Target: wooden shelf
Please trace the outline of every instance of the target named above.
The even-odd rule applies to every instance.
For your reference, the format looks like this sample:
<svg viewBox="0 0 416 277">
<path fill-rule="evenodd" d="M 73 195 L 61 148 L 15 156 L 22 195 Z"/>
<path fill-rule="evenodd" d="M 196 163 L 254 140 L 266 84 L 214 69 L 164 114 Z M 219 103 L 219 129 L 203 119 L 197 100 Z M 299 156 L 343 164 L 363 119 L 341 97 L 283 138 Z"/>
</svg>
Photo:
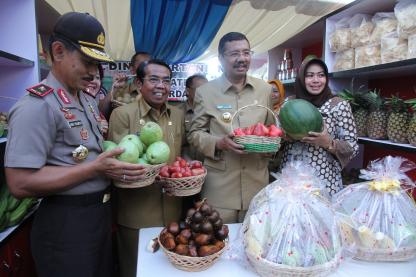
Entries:
<svg viewBox="0 0 416 277">
<path fill-rule="evenodd" d="M 7 137 L 5 138 L 0 138 L 0 144 L 7 142 Z"/>
<path fill-rule="evenodd" d="M 416 58 L 399 61 L 366 67 L 349 70 L 334 72 L 329 73 L 329 77 L 334 78 L 350 78 L 354 77 L 372 79 L 376 79 L 389 77 L 408 76 L 415 75 L 416 69 Z"/>
<path fill-rule="evenodd" d="M 388 140 L 378 140 L 372 139 L 365 137 L 359 137 L 358 140 L 359 143 L 364 144 L 380 147 L 391 150 L 396 150 L 412 152 L 416 152 L 416 147 L 409 144 L 405 144 L 395 143 Z"/>
<path fill-rule="evenodd" d="M 0 50 L 0 66 L 6 66 L 25 67 L 30 67 L 34 66 L 34 61 L 29 60 L 4 51 Z"/>
</svg>

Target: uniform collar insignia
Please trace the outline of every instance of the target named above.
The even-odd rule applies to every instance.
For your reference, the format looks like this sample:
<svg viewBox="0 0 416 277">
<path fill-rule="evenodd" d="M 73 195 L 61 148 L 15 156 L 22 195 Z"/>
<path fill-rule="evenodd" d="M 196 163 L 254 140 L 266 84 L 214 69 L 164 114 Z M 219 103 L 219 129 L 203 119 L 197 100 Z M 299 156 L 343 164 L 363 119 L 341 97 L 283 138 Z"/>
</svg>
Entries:
<svg viewBox="0 0 416 277">
<path fill-rule="evenodd" d="M 71 102 L 71 100 L 65 91 L 65 90 L 62 89 L 58 89 L 57 93 L 59 98 L 61 99 L 64 104 L 70 104 Z"/>
<path fill-rule="evenodd" d="M 54 91 L 53 88 L 50 87 L 42 83 L 41 83 L 26 89 L 31 95 L 34 95 L 39 97 L 43 97 L 50 93 Z"/>
</svg>

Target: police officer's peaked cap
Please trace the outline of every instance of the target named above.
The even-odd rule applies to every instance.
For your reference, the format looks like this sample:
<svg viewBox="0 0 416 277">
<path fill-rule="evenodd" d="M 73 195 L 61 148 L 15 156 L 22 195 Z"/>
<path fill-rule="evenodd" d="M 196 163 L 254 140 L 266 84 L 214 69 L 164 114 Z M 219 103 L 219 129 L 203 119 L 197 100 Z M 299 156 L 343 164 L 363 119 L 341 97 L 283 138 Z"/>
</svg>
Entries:
<svg viewBox="0 0 416 277">
<path fill-rule="evenodd" d="M 69 12 L 59 17 L 59 18 L 54 28 L 54 35 L 58 37 L 62 37 L 70 42 L 85 55 L 99 61 L 110 62 L 114 62 L 106 52 L 104 48 L 105 44 L 105 32 L 100 22 L 95 18 L 87 13 Z"/>
</svg>

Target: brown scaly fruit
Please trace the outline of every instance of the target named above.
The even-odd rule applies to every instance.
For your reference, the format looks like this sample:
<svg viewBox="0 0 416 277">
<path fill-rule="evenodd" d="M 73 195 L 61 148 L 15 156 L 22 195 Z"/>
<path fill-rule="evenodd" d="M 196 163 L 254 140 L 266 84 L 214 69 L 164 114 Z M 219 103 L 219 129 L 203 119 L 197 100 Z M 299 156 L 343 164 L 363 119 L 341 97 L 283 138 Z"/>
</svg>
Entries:
<svg viewBox="0 0 416 277">
<path fill-rule="evenodd" d="M 413 112 L 410 119 L 407 130 L 407 138 L 410 144 L 414 146 L 416 146 L 416 98 L 412 99 L 410 99 L 405 101 L 405 103 L 410 105 L 412 109 L 412 113 Z"/>
<path fill-rule="evenodd" d="M 368 103 L 370 108 L 370 112 L 367 119 L 367 133 L 369 138 L 376 139 L 387 139 L 387 124 L 388 114 L 385 108 L 385 100 L 381 97 L 379 91 L 373 90 L 364 95 L 363 96 Z"/>
<path fill-rule="evenodd" d="M 363 95 L 367 93 L 367 91 L 358 90 L 356 91 L 352 91 L 345 89 L 337 95 L 350 103 L 356 127 L 357 132 L 357 136 L 362 137 L 367 136 L 367 121 L 369 105 Z"/>
<path fill-rule="evenodd" d="M 408 104 L 405 103 L 405 101 L 397 96 L 393 96 L 390 98 L 388 98 L 386 103 L 389 105 L 391 110 L 388 119 L 387 127 L 387 131 L 388 139 L 393 142 L 400 143 L 408 143 L 407 134 L 407 130 L 409 122 Z"/>
</svg>

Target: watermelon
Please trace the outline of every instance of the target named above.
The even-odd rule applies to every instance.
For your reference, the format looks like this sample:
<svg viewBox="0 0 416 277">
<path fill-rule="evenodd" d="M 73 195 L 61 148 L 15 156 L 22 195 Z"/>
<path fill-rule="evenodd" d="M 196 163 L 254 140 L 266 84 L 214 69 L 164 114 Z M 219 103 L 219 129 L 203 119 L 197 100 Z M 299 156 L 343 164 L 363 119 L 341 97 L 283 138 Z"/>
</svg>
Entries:
<svg viewBox="0 0 416 277">
<path fill-rule="evenodd" d="M 322 132 L 323 128 L 323 119 L 321 114 L 317 108 L 314 105 L 307 101 L 302 99 L 292 99 L 284 103 L 279 112 L 279 119 L 281 126 L 287 135 L 288 134 L 292 139 L 299 140 L 308 135 L 308 132 L 312 131 L 315 132 Z"/>
</svg>

